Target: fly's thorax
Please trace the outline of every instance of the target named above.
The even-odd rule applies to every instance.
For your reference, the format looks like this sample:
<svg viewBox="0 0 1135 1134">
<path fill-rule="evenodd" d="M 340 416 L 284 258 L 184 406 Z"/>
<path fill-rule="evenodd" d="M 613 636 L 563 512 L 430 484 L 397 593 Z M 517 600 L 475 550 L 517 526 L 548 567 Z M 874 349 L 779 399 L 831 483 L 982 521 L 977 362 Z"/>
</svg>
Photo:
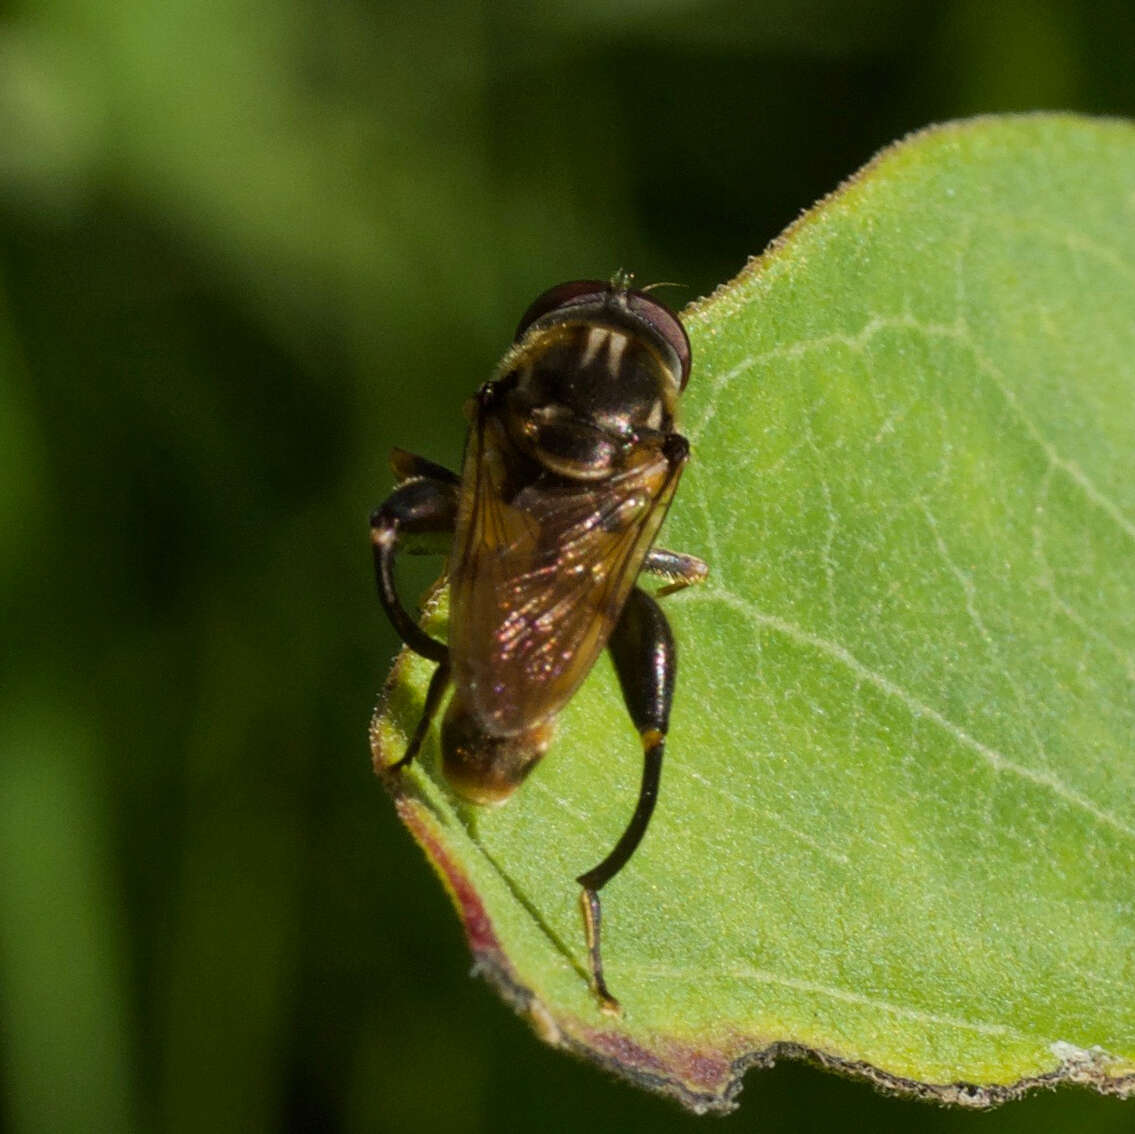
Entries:
<svg viewBox="0 0 1135 1134">
<path fill-rule="evenodd" d="M 557 409 L 617 435 L 645 428 L 668 433 L 672 427 L 678 394 L 678 376 L 663 355 L 662 348 L 646 335 L 613 323 L 587 321 L 565 323 L 531 330 L 513 359 L 517 403 L 537 409 Z"/>
<path fill-rule="evenodd" d="M 508 370 L 501 383 L 505 391 L 505 413 L 509 437 L 519 449 L 553 474 L 575 480 L 601 480 L 622 468 L 628 450 L 646 434 L 663 435 L 673 430 L 678 393 L 678 379 L 660 347 L 645 335 L 615 324 L 582 321 L 533 330 L 507 360 Z"/>
<path fill-rule="evenodd" d="M 498 736 L 487 733 L 474 714 L 467 710 L 458 691 L 452 699 L 442 722 L 441 739 L 444 776 L 454 791 L 470 802 L 480 805 L 498 805 L 504 803 L 522 783 L 543 756 L 551 740 L 553 722 L 548 720 L 512 735 Z"/>
</svg>

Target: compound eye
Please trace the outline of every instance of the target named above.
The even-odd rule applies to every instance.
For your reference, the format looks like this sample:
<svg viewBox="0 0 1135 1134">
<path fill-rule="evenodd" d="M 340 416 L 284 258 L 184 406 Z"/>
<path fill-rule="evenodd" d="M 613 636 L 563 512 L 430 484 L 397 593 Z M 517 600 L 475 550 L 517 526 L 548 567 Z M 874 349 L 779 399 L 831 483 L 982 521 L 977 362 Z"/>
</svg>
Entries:
<svg viewBox="0 0 1135 1134">
<path fill-rule="evenodd" d="M 664 304 L 641 291 L 628 291 L 627 304 L 631 312 L 652 327 L 673 351 L 679 362 L 681 370 L 679 390 L 684 390 L 688 381 L 691 364 L 691 347 L 686 331 L 677 316 Z"/>
<path fill-rule="evenodd" d="M 513 341 L 519 341 L 534 322 L 560 307 L 569 307 L 588 302 L 599 302 L 610 289 L 610 284 L 604 281 L 588 280 L 580 280 L 560 284 L 546 291 L 530 304 L 519 322 Z"/>
</svg>

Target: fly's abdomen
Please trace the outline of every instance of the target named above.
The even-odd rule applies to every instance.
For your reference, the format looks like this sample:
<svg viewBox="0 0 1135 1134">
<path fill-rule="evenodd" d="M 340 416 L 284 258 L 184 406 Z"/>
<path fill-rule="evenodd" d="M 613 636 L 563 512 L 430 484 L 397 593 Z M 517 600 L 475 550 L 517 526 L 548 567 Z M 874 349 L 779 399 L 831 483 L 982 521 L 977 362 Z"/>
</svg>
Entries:
<svg viewBox="0 0 1135 1134">
<path fill-rule="evenodd" d="M 495 805 L 505 802 L 520 785 L 545 753 L 552 736 L 552 721 L 546 721 L 516 733 L 502 736 L 485 732 L 476 716 L 469 712 L 460 692 L 456 690 L 443 720 L 441 738 L 444 774 L 448 783 L 465 799 L 481 805 Z"/>
</svg>

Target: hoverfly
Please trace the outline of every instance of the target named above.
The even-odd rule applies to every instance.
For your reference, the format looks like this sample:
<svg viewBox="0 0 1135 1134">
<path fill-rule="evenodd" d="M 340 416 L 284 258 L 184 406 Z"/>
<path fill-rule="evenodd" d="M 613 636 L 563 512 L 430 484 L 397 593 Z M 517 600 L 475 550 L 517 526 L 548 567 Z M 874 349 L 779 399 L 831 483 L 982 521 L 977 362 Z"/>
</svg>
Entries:
<svg viewBox="0 0 1135 1134">
<path fill-rule="evenodd" d="M 527 309 L 494 378 L 482 387 L 466 408 L 471 421 L 461 475 L 398 449 L 391 459 L 399 486 L 370 519 L 379 597 L 395 628 L 409 648 L 437 663 L 418 724 L 403 757 L 387 771 L 405 768 L 415 757 L 450 683 L 454 691 L 440 729 L 444 777 L 458 794 L 477 804 L 502 804 L 546 753 L 556 716 L 587 676 L 603 647 L 610 648 L 629 714 L 642 739 L 644 766 L 638 801 L 628 826 L 608 856 L 578 878 L 592 979 L 603 1009 L 618 1011 L 602 972 L 600 889 L 627 863 L 643 837 L 655 806 L 676 672 L 676 651 L 668 623 L 655 598 L 635 584 L 643 570 L 668 578 L 659 596 L 706 578 L 708 567 L 695 557 L 652 547 L 690 453 L 688 443 L 674 428 L 676 406 L 690 373 L 690 342 L 677 316 L 620 273 L 610 282 L 589 280 L 564 283 L 542 294 Z M 429 636 L 405 611 L 394 584 L 395 550 L 437 535 L 452 536 L 448 567 L 450 607 L 448 645 Z"/>
</svg>

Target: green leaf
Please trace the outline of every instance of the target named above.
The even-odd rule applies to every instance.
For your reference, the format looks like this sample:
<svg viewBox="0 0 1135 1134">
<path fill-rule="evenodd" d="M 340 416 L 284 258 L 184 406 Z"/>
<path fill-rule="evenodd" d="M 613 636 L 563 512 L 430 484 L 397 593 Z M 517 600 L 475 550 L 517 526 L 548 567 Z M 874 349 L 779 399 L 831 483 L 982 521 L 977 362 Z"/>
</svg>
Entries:
<svg viewBox="0 0 1135 1134">
<path fill-rule="evenodd" d="M 506 807 L 481 811 L 456 803 L 437 773 L 436 738 L 408 774 L 387 777 L 400 813 L 455 897 L 479 966 L 547 1038 L 701 1110 L 728 1108 L 746 1067 L 801 1054 L 894 1088 L 968 1105 L 990 1105 L 1038 1083 L 1073 1079 L 1119 1095 L 1135 1091 L 1135 127 L 1128 123 L 1039 116 L 979 120 L 928 130 L 889 149 L 803 218 L 734 281 L 686 312 L 696 362 L 683 410 L 694 453 L 661 541 L 709 560 L 710 581 L 665 600 L 682 659 L 660 803 L 646 840 L 627 868 L 603 891 L 606 973 L 624 1013 L 604 1017 L 590 991 L 575 877 L 608 853 L 634 808 L 640 749 L 605 658 L 563 715 L 550 755 Z M 372 731 L 378 767 L 396 761 L 416 720 L 432 665 L 403 653 Z"/>
</svg>

